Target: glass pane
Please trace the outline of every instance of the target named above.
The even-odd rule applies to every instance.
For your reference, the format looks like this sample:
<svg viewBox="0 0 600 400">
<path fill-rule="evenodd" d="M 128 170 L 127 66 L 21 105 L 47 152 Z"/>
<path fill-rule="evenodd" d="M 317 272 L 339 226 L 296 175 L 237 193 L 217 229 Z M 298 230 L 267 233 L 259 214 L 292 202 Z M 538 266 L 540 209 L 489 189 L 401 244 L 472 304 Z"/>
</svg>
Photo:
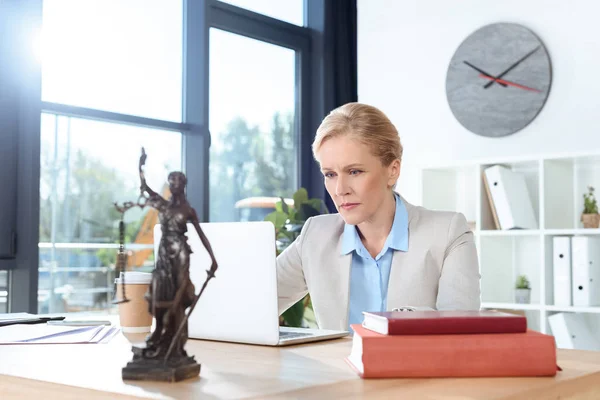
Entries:
<svg viewBox="0 0 600 400">
<path fill-rule="evenodd" d="M 0 313 L 7 313 L 8 311 L 8 271 L 0 271 Z"/>
<path fill-rule="evenodd" d="M 297 25 L 303 26 L 304 22 L 304 0 L 221 0 L 224 2 L 261 14 Z"/>
<path fill-rule="evenodd" d="M 136 201 L 139 195 L 138 162 L 142 145 L 147 153 L 145 170 L 148 183 L 154 190 L 168 197 L 167 175 L 171 170 L 181 170 L 182 136 L 178 133 L 46 114 L 42 114 L 41 139 L 40 214 L 40 250 L 38 312 L 45 313 L 80 311 L 103 311 L 114 308 L 111 304 L 113 292 L 120 214 L 114 207 L 114 202 Z M 125 240 L 129 253 L 128 268 L 134 270 L 151 270 L 153 266 L 153 228 L 157 219 L 156 211 L 150 208 L 133 208 L 125 214 Z"/>
<path fill-rule="evenodd" d="M 42 70 L 42 100 L 164 120 L 181 121 L 182 115 L 182 1 L 170 0 L 44 0 L 41 48 Z"/>
<path fill-rule="evenodd" d="M 210 129 L 212 137 L 210 152 L 210 221 L 263 220 L 265 215 L 274 210 L 274 205 L 279 196 L 290 198 L 296 189 L 297 181 L 296 131 L 294 122 L 295 98 L 295 51 L 215 29 L 210 30 Z M 268 199 L 258 199 L 264 195 Z M 243 64 L 238 60 L 246 60 Z"/>
</svg>

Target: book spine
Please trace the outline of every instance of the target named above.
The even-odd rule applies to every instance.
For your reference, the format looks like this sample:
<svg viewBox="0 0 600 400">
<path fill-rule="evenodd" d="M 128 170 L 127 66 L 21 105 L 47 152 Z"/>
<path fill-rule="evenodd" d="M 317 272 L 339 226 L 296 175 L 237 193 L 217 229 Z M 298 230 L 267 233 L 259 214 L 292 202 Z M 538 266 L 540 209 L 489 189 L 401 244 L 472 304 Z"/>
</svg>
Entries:
<svg viewBox="0 0 600 400">
<path fill-rule="evenodd" d="M 471 320 L 446 318 L 442 319 L 438 319 L 393 320 L 388 320 L 388 335 L 408 335 L 431 334 L 467 334 L 490 333 L 524 333 L 527 329 L 527 322 L 525 318 L 506 318 L 501 320 L 495 319 L 475 319 Z"/>
<path fill-rule="evenodd" d="M 412 339 L 403 344 L 402 340 L 382 346 L 380 342 L 375 346 L 367 339 L 363 350 L 364 378 L 408 378 L 431 377 L 514 377 L 555 376 L 557 371 L 556 358 L 556 349 L 553 336 L 519 337 L 487 340 L 474 338 L 471 342 L 460 346 L 444 340 L 422 340 L 420 344 Z"/>
</svg>

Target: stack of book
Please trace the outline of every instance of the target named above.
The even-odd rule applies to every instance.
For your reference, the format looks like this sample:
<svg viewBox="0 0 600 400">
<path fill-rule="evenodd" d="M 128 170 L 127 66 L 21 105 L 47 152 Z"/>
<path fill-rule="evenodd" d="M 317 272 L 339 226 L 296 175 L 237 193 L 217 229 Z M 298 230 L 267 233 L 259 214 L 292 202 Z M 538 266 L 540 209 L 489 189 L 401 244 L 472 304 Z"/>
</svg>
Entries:
<svg viewBox="0 0 600 400">
<path fill-rule="evenodd" d="M 489 310 L 481 311 L 424 311 L 402 312 L 365 312 L 363 324 L 351 325 L 354 332 L 351 354 L 345 360 L 362 378 L 468 377 L 497 377 L 554 376 L 559 369 L 556 362 L 556 345 L 553 337 L 527 328 L 526 316 Z"/>
</svg>

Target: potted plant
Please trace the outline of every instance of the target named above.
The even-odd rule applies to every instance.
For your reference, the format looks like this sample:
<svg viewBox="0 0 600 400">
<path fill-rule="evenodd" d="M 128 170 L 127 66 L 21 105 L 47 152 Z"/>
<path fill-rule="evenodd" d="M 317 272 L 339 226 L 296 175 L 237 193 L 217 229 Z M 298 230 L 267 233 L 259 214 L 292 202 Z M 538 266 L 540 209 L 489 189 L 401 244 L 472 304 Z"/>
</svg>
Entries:
<svg viewBox="0 0 600 400">
<path fill-rule="evenodd" d="M 594 193 L 594 187 L 588 185 L 588 193 L 583 193 L 584 201 L 584 209 L 581 218 L 584 228 L 598 228 L 600 224 L 600 216 L 598 213 L 598 208 Z"/>
<path fill-rule="evenodd" d="M 531 290 L 529 281 L 525 275 L 520 275 L 517 279 L 515 289 L 515 302 L 518 304 L 526 304 L 530 303 L 530 296 Z"/>
<path fill-rule="evenodd" d="M 281 254 L 299 235 L 307 219 L 313 216 L 329 213 L 323 200 L 315 198 L 309 199 L 308 194 L 305 188 L 300 188 L 293 196 L 293 207 L 291 207 L 282 199 L 276 203 L 276 210 L 265 217 L 265 220 L 273 223 L 275 227 L 276 237 L 276 251 L 277 255 Z M 316 328 L 316 323 L 312 314 L 312 306 L 309 294 L 283 313 L 280 319 L 280 325 L 295 327 L 312 327 Z"/>
</svg>

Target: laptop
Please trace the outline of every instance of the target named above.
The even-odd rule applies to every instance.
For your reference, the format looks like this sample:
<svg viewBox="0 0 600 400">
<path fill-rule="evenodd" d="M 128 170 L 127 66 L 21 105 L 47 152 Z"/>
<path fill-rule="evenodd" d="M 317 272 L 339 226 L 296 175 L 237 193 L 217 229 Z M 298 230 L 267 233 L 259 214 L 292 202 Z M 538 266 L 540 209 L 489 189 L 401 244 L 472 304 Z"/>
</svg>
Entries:
<svg viewBox="0 0 600 400">
<path fill-rule="evenodd" d="M 211 340 L 261 345 L 280 346 L 339 338 L 348 335 L 348 331 L 327 330 L 303 328 L 279 327 L 276 266 L 275 231 L 273 224 L 267 221 L 253 221 L 251 222 L 226 222 L 200 223 L 201 228 L 209 240 L 219 267 L 215 274 L 215 278 L 211 279 L 188 320 L 188 338 Z M 188 241 L 193 253 L 190 258 L 190 276 L 197 294 L 206 278 L 211 263 L 210 258 L 192 224 L 188 223 Z M 156 256 L 161 237 L 161 227 L 159 223 L 154 229 L 154 250 Z"/>
</svg>

